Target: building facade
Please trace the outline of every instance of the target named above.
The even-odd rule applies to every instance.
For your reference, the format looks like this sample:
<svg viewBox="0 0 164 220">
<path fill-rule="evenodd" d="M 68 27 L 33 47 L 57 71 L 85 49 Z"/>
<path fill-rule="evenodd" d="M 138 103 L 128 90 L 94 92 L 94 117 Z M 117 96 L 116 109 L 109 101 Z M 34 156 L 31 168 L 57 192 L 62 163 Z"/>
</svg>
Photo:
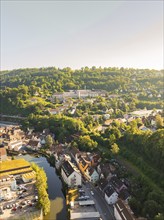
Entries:
<svg viewBox="0 0 164 220">
<path fill-rule="evenodd" d="M 69 161 L 65 161 L 62 165 L 61 170 L 61 174 L 64 181 L 68 186 L 72 187 L 77 186 L 82 184 L 82 180 L 80 172 L 74 164 L 73 164 Z"/>
</svg>

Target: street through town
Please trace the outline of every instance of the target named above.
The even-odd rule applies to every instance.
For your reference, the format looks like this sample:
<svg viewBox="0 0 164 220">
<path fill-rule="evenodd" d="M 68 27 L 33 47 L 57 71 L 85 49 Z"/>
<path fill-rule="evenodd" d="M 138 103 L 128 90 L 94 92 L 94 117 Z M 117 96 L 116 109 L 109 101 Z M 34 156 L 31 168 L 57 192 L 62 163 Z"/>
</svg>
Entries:
<svg viewBox="0 0 164 220">
<path fill-rule="evenodd" d="M 86 195 L 89 195 L 91 199 L 93 199 L 94 200 L 97 211 L 99 211 L 100 215 L 102 219 L 103 220 L 115 220 L 114 213 L 113 215 L 113 210 L 112 206 L 109 206 L 103 197 L 101 193 L 98 188 L 94 187 L 92 183 L 88 182 L 87 181 L 84 185 L 83 183 L 83 187 L 86 193 Z M 91 190 L 94 194 L 94 195 L 91 194 Z"/>
</svg>

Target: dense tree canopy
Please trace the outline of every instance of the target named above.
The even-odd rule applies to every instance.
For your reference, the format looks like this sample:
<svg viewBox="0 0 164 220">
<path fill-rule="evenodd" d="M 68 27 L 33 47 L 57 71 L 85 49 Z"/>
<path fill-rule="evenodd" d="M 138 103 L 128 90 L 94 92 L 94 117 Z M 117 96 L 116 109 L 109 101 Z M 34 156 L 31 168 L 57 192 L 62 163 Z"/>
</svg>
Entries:
<svg viewBox="0 0 164 220">
<path fill-rule="evenodd" d="M 31 163 L 31 165 L 33 169 L 36 173 L 36 185 L 38 192 L 38 198 L 39 196 L 38 202 L 40 207 L 43 208 L 43 214 L 45 215 L 49 213 L 50 209 L 50 202 L 47 191 L 48 186 L 47 185 L 47 177 L 44 170 L 34 163 Z"/>
</svg>

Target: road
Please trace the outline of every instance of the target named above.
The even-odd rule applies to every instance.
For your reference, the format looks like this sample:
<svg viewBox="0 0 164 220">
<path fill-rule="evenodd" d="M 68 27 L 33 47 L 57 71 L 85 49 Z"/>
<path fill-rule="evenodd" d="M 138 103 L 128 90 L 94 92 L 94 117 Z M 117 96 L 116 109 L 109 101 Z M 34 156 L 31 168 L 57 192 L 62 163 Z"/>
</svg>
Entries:
<svg viewBox="0 0 164 220">
<path fill-rule="evenodd" d="M 0 117 L 5 117 L 12 118 L 25 119 L 28 117 L 23 117 L 16 115 L 4 115 L 0 114 Z"/>
<path fill-rule="evenodd" d="M 113 214 L 113 210 L 112 206 L 110 206 L 108 205 L 100 191 L 95 186 L 94 187 L 92 183 L 88 182 L 86 182 L 85 185 L 83 183 L 83 187 L 86 193 L 86 195 L 89 195 L 91 199 L 93 199 L 95 203 L 96 208 L 99 212 L 102 219 L 103 220 L 115 220 L 115 218 Z M 91 194 L 91 191 L 95 192 L 94 193 L 94 195 Z"/>
</svg>

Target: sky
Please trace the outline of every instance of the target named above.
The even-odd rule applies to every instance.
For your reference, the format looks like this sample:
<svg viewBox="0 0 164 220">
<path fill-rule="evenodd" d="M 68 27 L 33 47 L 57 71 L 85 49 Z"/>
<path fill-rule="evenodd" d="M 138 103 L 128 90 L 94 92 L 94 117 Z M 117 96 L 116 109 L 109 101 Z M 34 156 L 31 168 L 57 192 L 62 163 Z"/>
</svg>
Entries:
<svg viewBox="0 0 164 220">
<path fill-rule="evenodd" d="M 164 68 L 163 56 L 164 44 L 163 46 L 164 21 L 163 0 L 154 0 L 112 1 L 77 1 L 34 1 L 30 0 L 26 1 L 1 0 L 1 55 L 0 64 L 1 70 L 8 70 L 22 68 L 45 67 L 50 67 L 54 66 L 59 68 L 70 67 L 73 69 L 79 69 L 86 66 L 90 67 L 94 66 L 99 67 L 116 67 L 162 69 Z"/>
</svg>

